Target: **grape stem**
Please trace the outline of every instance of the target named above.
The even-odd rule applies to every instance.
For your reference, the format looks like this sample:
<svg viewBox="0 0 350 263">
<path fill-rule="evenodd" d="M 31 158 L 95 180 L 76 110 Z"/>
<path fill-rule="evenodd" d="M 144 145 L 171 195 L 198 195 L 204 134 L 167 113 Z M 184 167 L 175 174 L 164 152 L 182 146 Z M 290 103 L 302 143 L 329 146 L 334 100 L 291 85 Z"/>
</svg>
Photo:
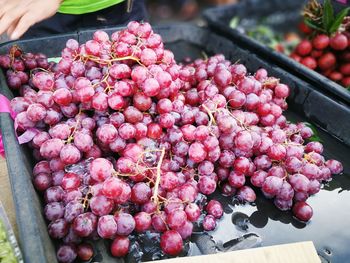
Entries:
<svg viewBox="0 0 350 263">
<path fill-rule="evenodd" d="M 161 149 L 161 153 L 156 169 L 156 181 L 154 187 L 154 191 L 152 199 L 154 203 L 156 203 L 158 205 L 159 201 L 158 195 L 159 187 L 161 176 L 161 167 L 163 159 L 165 155 L 165 148 L 163 148 Z M 159 209 L 159 208 L 157 205 L 157 209 Z"/>
<path fill-rule="evenodd" d="M 40 70 L 41 72 L 52 73 L 51 71 L 40 67 L 36 67 L 38 68 L 31 69 L 29 75 L 30 73 L 31 78 L 33 75 L 33 71 L 35 71 Z"/>
<path fill-rule="evenodd" d="M 206 105 L 202 104 L 202 106 L 207 112 L 210 118 L 210 121 L 209 126 L 211 126 L 211 124 L 217 125 L 216 124 L 215 120 L 214 116 L 213 116 L 211 111 Z"/>
<path fill-rule="evenodd" d="M 87 210 L 87 209 L 89 205 L 89 195 L 92 194 L 92 190 L 90 186 L 89 189 L 85 196 L 83 200 L 83 203 L 82 204 L 85 210 Z"/>
<path fill-rule="evenodd" d="M 67 143 L 71 143 L 71 142 L 74 138 L 75 132 L 76 134 L 77 129 L 80 124 L 80 120 L 81 121 L 79 117 L 78 120 L 70 136 L 68 137 L 67 142 Z M 80 116 L 82 112 L 82 109 L 80 108 L 78 113 L 77 116 Z"/>
<path fill-rule="evenodd" d="M 205 51 L 201 51 L 201 54 L 205 62 L 206 61 L 208 60 L 208 56 Z"/>
<path fill-rule="evenodd" d="M 100 64 L 104 64 L 111 65 L 112 63 L 113 62 L 127 60 L 132 60 L 136 62 L 142 66 L 144 66 L 140 61 L 139 59 L 133 56 L 118 57 L 114 57 L 110 59 L 102 59 L 98 57 L 90 55 L 80 55 L 76 56 L 78 57 L 84 61 L 88 60 L 99 63 Z"/>
<path fill-rule="evenodd" d="M 270 85 L 279 84 L 280 80 L 280 79 L 272 77 L 267 78 L 263 83 L 263 86 Z"/>
<path fill-rule="evenodd" d="M 14 46 L 13 44 L 13 48 L 10 49 L 10 55 L 9 53 L 11 61 L 10 62 L 10 67 L 13 71 L 17 72 L 18 71 L 13 68 L 13 64 L 15 60 L 15 54 L 17 50 L 21 51 L 22 53 L 22 51 L 19 47 L 19 46 L 15 44 Z"/>
</svg>

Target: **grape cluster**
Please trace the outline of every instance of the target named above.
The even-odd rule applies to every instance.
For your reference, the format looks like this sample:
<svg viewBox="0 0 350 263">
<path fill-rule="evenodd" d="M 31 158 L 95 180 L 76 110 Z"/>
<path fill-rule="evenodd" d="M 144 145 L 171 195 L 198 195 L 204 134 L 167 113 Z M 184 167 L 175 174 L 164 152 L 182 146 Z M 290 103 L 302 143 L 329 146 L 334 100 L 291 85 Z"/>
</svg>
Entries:
<svg viewBox="0 0 350 263">
<path fill-rule="evenodd" d="M 29 80 L 29 72 L 33 70 L 37 70 L 39 68 L 45 70 L 49 70 L 53 65 L 53 63 L 49 63 L 45 54 L 40 53 L 36 54 L 30 53 L 23 53 L 21 49 L 15 45 L 9 50 L 9 54 L 1 55 L 0 58 L 0 67 L 6 70 L 6 78 L 8 86 L 12 89 L 16 90 L 20 89 L 23 85 L 27 85 Z"/>
<path fill-rule="evenodd" d="M 46 68 L 34 69 L 24 68 L 14 73 L 24 72 L 30 78 L 19 87 L 9 86 L 19 90 L 21 96 L 14 98 L 11 103 L 14 111 L 19 134 L 33 129 L 37 132 L 29 143 L 38 162 L 33 169 L 33 183 L 36 189 L 43 194 L 45 203 L 44 214 L 49 223 L 48 230 L 51 237 L 60 241 L 57 257 L 60 262 L 73 262 L 77 257 L 86 261 L 93 256 L 92 246 L 85 240 L 101 238 L 111 240 L 111 255 L 118 257 L 126 256 L 130 247 L 130 236 L 148 231 L 160 233 L 160 247 L 165 254 L 176 257 L 184 248 L 183 242 L 191 236 L 194 223 L 199 223 L 205 231 L 214 230 L 223 214 L 223 205 L 209 196 L 219 188 L 225 196 L 235 196 L 242 201 L 254 202 L 256 198 L 255 190 L 260 188 L 267 198 L 274 198 L 274 203 L 282 210 L 292 209 L 297 218 L 306 222 L 312 217 L 312 208 L 304 201 L 320 190 L 321 182 L 331 179 L 331 175 L 342 172 L 342 164 L 335 160 L 325 160 L 322 155 L 323 147 L 319 142 L 307 142 L 313 131 L 302 123 L 290 124 L 282 113 L 287 107 L 286 99 L 289 94 L 289 87 L 267 73 L 266 69 L 260 69 L 250 76 L 243 64 L 231 64 L 222 54 L 205 59 L 198 59 L 187 65 L 177 64 L 171 51 L 165 49 L 160 35 L 154 33 L 148 23 L 130 22 L 126 29 L 113 33 L 110 38 L 104 31 L 96 31 L 92 39 L 81 45 L 75 40 L 68 40 L 59 63 Z M 202 199 L 208 196 L 211 200 L 203 205 Z M 7 70 L 14 71 L 11 61 Z M 9 55 L 0 56 L 1 62 Z"/>
</svg>

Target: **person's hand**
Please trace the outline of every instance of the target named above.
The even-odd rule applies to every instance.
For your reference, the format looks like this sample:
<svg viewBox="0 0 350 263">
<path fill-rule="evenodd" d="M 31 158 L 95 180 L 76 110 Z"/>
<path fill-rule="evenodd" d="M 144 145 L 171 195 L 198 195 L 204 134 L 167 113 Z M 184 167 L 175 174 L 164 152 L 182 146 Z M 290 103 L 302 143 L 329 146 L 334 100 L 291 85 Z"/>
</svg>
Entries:
<svg viewBox="0 0 350 263">
<path fill-rule="evenodd" d="M 7 34 L 12 40 L 17 39 L 21 36 L 34 24 L 52 16 L 55 14 L 63 0 L 0 0 L 0 34 L 7 32 Z"/>
</svg>

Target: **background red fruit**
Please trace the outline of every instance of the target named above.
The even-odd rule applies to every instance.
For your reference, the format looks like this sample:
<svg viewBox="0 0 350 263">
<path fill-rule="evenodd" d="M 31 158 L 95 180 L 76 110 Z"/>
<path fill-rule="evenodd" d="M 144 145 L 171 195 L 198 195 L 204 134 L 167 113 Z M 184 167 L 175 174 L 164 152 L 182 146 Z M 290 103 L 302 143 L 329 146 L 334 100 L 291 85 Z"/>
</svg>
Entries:
<svg viewBox="0 0 350 263">
<path fill-rule="evenodd" d="M 298 26 L 299 30 L 305 34 L 309 34 L 312 33 L 312 29 L 309 27 L 303 22 L 301 22 Z"/>
<path fill-rule="evenodd" d="M 306 40 L 301 41 L 297 46 L 296 49 L 297 53 L 301 56 L 305 56 L 309 54 L 310 53 L 312 49 L 312 45 L 310 41 Z"/>
<path fill-rule="evenodd" d="M 340 66 L 340 72 L 344 75 L 350 75 L 350 63 L 347 63 Z"/>
<path fill-rule="evenodd" d="M 336 62 L 336 58 L 334 54 L 330 52 L 327 52 L 318 59 L 318 65 L 321 70 L 326 70 L 334 66 Z"/>
<path fill-rule="evenodd" d="M 329 44 L 330 40 L 328 36 L 324 34 L 319 34 L 321 35 L 317 35 L 312 41 L 312 44 L 314 48 L 321 50 L 326 48 Z"/>
<path fill-rule="evenodd" d="M 290 56 L 290 57 L 298 62 L 302 61 L 301 60 L 301 57 L 297 54 L 296 53 L 292 53 Z"/>
<path fill-rule="evenodd" d="M 311 51 L 311 56 L 314 58 L 320 58 L 318 57 L 322 56 L 323 52 L 322 50 L 317 50 L 315 49 Z"/>
<path fill-rule="evenodd" d="M 350 62 L 350 52 L 346 51 L 343 51 L 340 55 L 340 57 L 341 61 L 348 62 Z M 350 41 L 349 42 L 350 44 Z"/>
<path fill-rule="evenodd" d="M 278 52 L 279 52 L 283 53 L 284 51 L 285 50 L 283 45 L 282 44 L 278 44 L 275 46 L 275 50 Z"/>
<path fill-rule="evenodd" d="M 343 76 L 340 72 L 336 71 L 333 71 L 333 72 L 329 74 L 329 78 L 334 81 L 336 82 L 341 80 L 343 77 Z"/>
<path fill-rule="evenodd" d="M 341 82 L 344 87 L 350 87 L 350 77 L 347 77 L 343 78 Z"/>
<path fill-rule="evenodd" d="M 328 69 L 326 70 L 321 72 L 321 74 L 327 77 L 329 77 L 329 75 L 334 71 L 332 69 Z"/>
<path fill-rule="evenodd" d="M 338 33 L 340 34 L 337 34 L 330 39 L 330 45 L 333 49 L 338 50 L 344 50 L 348 45 L 348 40 L 346 36 L 342 34 Z"/>
<path fill-rule="evenodd" d="M 301 60 L 301 64 L 302 64 L 311 69 L 316 69 L 317 65 L 317 63 L 315 59 L 313 57 L 309 56 L 307 57 L 306 57 Z"/>
</svg>

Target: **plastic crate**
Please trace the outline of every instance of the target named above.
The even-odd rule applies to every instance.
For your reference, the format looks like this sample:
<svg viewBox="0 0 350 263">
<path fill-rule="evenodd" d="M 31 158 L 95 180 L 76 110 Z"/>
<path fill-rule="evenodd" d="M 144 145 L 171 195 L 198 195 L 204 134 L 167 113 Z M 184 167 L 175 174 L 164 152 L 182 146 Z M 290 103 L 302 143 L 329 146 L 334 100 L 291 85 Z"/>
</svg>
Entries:
<svg viewBox="0 0 350 263">
<path fill-rule="evenodd" d="M 176 58 L 179 62 L 186 57 L 197 58 L 202 56 L 203 52 L 209 55 L 222 52 L 230 61 L 241 61 L 251 73 L 261 67 L 266 68 L 270 75 L 280 78 L 282 82 L 288 84 L 291 88 L 291 95 L 289 99 L 290 108 L 287 113 L 287 117 L 294 121 L 308 121 L 316 124 L 320 127 L 319 134 L 325 145 L 325 154 L 327 158 L 334 158 L 343 162 L 346 175 L 336 176 L 330 184 L 315 197 L 310 200 L 315 212 L 313 219 L 307 226 L 293 218 L 291 212 L 282 212 L 276 209 L 271 201 L 259 195 L 255 205 L 237 205 L 228 198 L 218 196 L 225 206 L 225 214 L 216 231 L 205 234 L 194 234 L 189 255 L 214 253 L 218 249 L 222 251 L 247 248 L 263 245 L 269 245 L 287 243 L 297 241 L 310 240 L 314 242 L 319 253 L 323 258 L 337 262 L 345 262 L 350 255 L 350 252 L 345 245 L 350 237 L 350 233 L 345 230 L 350 228 L 350 221 L 344 219 L 350 216 L 350 207 L 348 191 L 337 190 L 350 190 L 350 181 L 349 177 L 350 167 L 350 148 L 344 144 L 350 145 L 349 123 L 350 109 L 326 96 L 312 86 L 274 65 L 261 59 L 249 51 L 241 49 L 231 41 L 215 34 L 206 29 L 188 25 L 179 24 L 177 25 L 156 27 L 155 31 L 163 37 L 166 47 L 174 52 Z M 49 237 L 40 198 L 33 187 L 31 181 L 33 161 L 28 147 L 18 144 L 13 127 L 13 122 L 8 114 L 1 113 L 0 122 L 6 154 L 7 164 L 13 192 L 20 238 L 20 244 L 25 262 L 45 262 L 56 263 L 55 244 Z M 82 42 L 88 40 L 92 35 L 93 31 L 83 31 L 76 34 L 56 36 L 38 39 L 19 41 L 15 42 L 24 50 L 29 52 L 44 52 L 49 56 L 56 57 L 68 38 L 74 38 Z M 110 257 L 105 241 L 100 241 L 95 244 L 96 255 L 92 262 L 136 262 L 131 255 L 125 259 L 117 259 Z M 9 98 L 13 98 L 13 94 L 8 88 L 0 70 L 0 92 Z M 5 53 L 14 42 L 0 45 L 0 53 Z M 117 29 L 105 30 L 110 33 Z"/>
<path fill-rule="evenodd" d="M 257 41 L 236 29 L 231 28 L 229 25 L 231 19 L 236 16 L 245 20 L 247 25 L 252 24 L 258 24 L 263 17 L 267 25 L 277 32 L 296 32 L 298 25 L 301 20 L 300 12 L 307 1 L 303 0 L 286 1 L 284 0 L 271 0 L 267 1 L 261 0 L 244 0 L 237 4 L 210 8 L 204 11 L 203 16 L 207 20 L 208 24 L 214 31 L 223 35 L 242 47 L 247 48 L 260 55 L 265 59 L 270 60 L 299 77 L 314 85 L 314 87 L 322 91 L 333 100 L 343 102 L 350 107 L 350 92 L 343 87 L 324 76 L 306 67 L 292 59 L 282 53 L 275 51 L 267 46 Z M 334 1 L 335 10 L 338 10 L 344 6 Z"/>
</svg>

